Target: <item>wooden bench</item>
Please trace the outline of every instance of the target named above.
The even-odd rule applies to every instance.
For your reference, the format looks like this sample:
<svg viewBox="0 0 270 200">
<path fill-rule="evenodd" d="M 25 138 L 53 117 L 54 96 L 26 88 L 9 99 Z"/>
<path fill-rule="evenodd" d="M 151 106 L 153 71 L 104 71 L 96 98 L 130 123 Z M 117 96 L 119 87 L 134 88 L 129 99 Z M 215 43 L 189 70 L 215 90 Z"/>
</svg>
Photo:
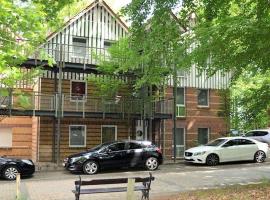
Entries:
<svg viewBox="0 0 270 200">
<path fill-rule="evenodd" d="M 75 200 L 79 200 L 80 196 L 80 195 L 87 194 L 103 193 L 122 192 L 126 192 L 127 190 L 127 186 L 116 187 L 100 188 L 82 188 L 82 186 L 104 185 L 119 184 L 123 184 L 128 183 L 128 178 L 124 178 L 106 179 L 98 179 L 87 181 L 82 181 L 80 176 L 79 175 L 79 180 L 75 182 L 75 190 L 71 190 L 75 195 Z M 151 181 L 155 180 L 151 173 L 150 173 L 149 177 L 142 178 L 140 177 L 134 177 L 135 183 L 142 183 L 142 185 L 135 185 L 134 190 L 135 191 L 141 191 L 142 193 L 142 198 L 140 199 L 145 199 L 149 200 L 149 192 L 151 185 Z"/>
</svg>

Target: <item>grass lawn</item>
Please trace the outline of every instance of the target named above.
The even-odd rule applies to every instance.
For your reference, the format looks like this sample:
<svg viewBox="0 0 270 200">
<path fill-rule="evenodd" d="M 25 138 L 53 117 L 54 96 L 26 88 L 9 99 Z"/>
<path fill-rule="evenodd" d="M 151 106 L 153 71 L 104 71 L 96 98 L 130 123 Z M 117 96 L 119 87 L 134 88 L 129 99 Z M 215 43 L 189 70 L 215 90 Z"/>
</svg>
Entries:
<svg viewBox="0 0 270 200">
<path fill-rule="evenodd" d="M 264 182 L 259 184 L 243 185 L 245 186 L 238 185 L 221 188 L 217 189 L 199 190 L 181 193 L 177 195 L 164 197 L 157 198 L 154 200 L 270 200 L 270 181 L 262 181 Z"/>
</svg>

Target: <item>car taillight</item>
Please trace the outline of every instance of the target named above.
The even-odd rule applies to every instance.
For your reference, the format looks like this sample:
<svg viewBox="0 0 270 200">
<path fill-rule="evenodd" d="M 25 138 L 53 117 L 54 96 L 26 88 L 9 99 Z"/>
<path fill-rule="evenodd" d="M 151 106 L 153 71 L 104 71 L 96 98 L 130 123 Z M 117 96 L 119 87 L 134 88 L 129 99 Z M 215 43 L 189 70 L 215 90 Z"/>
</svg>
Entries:
<svg viewBox="0 0 270 200">
<path fill-rule="evenodd" d="M 156 151 L 161 154 L 162 154 L 162 152 L 160 148 L 156 148 Z"/>
</svg>

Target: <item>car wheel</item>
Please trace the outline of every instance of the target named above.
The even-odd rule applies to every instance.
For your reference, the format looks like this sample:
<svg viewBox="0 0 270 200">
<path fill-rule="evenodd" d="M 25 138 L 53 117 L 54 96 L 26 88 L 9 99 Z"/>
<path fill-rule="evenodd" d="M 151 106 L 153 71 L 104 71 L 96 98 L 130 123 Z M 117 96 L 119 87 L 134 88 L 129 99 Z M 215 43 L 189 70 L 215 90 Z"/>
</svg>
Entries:
<svg viewBox="0 0 270 200">
<path fill-rule="evenodd" d="M 218 164 L 219 162 L 219 157 L 215 154 L 211 154 L 207 156 L 206 160 L 206 164 L 210 166 L 214 166 Z"/>
<path fill-rule="evenodd" d="M 15 166 L 11 166 L 13 165 L 6 167 L 3 171 L 3 177 L 8 180 L 15 180 L 17 175 L 19 172 L 18 168 Z"/>
<path fill-rule="evenodd" d="M 99 168 L 99 166 L 97 162 L 93 161 L 87 161 L 83 166 L 83 170 L 85 174 L 90 174 L 88 175 L 96 174 L 98 172 Z"/>
<path fill-rule="evenodd" d="M 254 156 L 254 161 L 258 163 L 260 163 L 264 162 L 266 158 L 266 154 L 262 151 L 257 151 Z"/>
<path fill-rule="evenodd" d="M 151 157 L 147 159 L 145 165 L 147 169 L 152 171 L 157 169 L 159 165 L 157 158 L 153 157 Z"/>
</svg>

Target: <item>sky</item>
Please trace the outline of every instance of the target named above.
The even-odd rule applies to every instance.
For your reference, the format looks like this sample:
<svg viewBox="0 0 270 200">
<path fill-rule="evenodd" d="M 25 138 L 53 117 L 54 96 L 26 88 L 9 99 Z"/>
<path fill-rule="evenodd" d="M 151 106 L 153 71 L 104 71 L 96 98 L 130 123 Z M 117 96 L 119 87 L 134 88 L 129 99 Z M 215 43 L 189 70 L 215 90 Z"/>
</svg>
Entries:
<svg viewBox="0 0 270 200">
<path fill-rule="evenodd" d="M 116 11 L 121 10 L 119 9 L 132 1 L 130 0 L 105 0 L 106 3 L 113 7 L 114 10 Z"/>
</svg>

